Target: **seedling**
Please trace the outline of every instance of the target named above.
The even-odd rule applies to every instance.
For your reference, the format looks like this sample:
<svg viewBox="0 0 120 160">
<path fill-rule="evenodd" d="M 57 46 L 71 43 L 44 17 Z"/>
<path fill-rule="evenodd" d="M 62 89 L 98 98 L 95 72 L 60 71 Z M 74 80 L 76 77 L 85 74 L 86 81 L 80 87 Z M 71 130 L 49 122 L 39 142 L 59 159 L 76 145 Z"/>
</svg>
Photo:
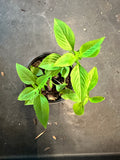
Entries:
<svg viewBox="0 0 120 160">
<path fill-rule="evenodd" d="M 99 54 L 101 47 L 102 42 L 103 42 L 105 37 L 98 39 L 90 41 L 82 45 L 79 50 L 75 51 L 74 49 L 75 41 L 75 37 L 73 32 L 69 26 L 64 22 L 58 19 L 54 19 L 54 31 L 56 40 L 59 46 L 63 49 L 67 51 L 68 52 L 62 55 L 55 53 L 53 53 L 44 58 L 37 68 L 30 65 L 30 69 L 27 68 L 17 63 L 16 65 L 16 69 L 19 76 L 22 82 L 28 85 L 20 94 L 18 97 L 19 102 L 20 101 L 25 101 L 25 105 L 33 105 L 36 115 L 41 124 L 46 128 L 47 126 L 48 121 L 49 117 L 49 103 L 47 99 L 42 93 L 42 92 L 48 84 L 51 89 L 54 84 L 56 86 L 56 90 L 60 93 L 61 97 L 66 100 L 71 100 L 76 103 L 73 104 L 73 109 L 76 115 L 82 115 L 84 112 L 84 107 L 86 103 L 87 105 L 88 100 L 92 103 L 97 103 L 102 101 L 106 98 L 100 96 L 92 97 L 89 96 L 89 92 L 95 87 L 98 81 L 98 75 L 97 68 L 93 67 L 88 73 L 82 65 L 81 67 L 80 60 L 83 58 L 90 58 L 95 57 Z M 73 89 L 68 88 L 66 80 L 69 74 L 70 74 L 71 83 Z M 55 79 L 55 78 L 59 73 L 64 78 L 64 82 L 60 82 Z M 72 67 L 72 70 L 69 68 Z"/>
</svg>

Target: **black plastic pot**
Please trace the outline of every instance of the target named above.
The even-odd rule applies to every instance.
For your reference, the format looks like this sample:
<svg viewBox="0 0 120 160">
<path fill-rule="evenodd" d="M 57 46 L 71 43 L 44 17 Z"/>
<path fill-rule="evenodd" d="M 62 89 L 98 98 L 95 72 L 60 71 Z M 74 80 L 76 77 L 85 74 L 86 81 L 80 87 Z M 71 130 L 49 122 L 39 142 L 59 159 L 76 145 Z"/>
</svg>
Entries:
<svg viewBox="0 0 120 160">
<path fill-rule="evenodd" d="M 42 60 L 47 56 L 52 53 L 56 53 L 57 52 L 53 52 L 49 53 L 51 52 L 46 52 L 41 55 L 35 58 L 28 64 L 28 68 L 30 69 L 30 66 L 34 64 L 36 61 L 41 60 Z M 63 101 L 64 99 L 59 96 L 57 100 L 53 101 L 52 100 L 48 100 L 50 104 L 51 102 L 51 104 L 54 103 L 52 104 L 57 103 Z M 72 88 L 72 87 L 73 86 L 69 87 Z M 72 69 L 72 68 L 71 67 L 71 69 Z"/>
<path fill-rule="evenodd" d="M 35 58 L 28 64 L 28 68 L 30 69 L 30 66 L 38 60 L 42 60 L 43 59 L 47 56 L 53 52 L 49 53 L 51 52 L 46 52 L 41 55 Z"/>
</svg>

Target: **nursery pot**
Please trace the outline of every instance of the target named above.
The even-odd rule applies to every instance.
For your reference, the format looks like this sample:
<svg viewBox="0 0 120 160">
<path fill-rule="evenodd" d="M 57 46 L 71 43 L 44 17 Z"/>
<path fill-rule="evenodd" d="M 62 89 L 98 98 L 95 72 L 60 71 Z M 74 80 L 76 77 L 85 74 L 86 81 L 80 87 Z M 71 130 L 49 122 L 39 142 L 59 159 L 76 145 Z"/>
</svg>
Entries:
<svg viewBox="0 0 120 160">
<path fill-rule="evenodd" d="M 55 85 L 53 85 L 54 89 L 53 87 L 52 91 L 49 92 L 48 90 L 48 93 L 45 95 L 44 92 L 45 94 L 44 90 L 42 94 L 46 96 L 47 100 L 48 98 L 49 103 L 55 103 L 65 100 L 62 98 L 61 97 L 57 91 L 56 90 Z M 45 57 L 51 54 L 50 52 L 46 52 L 41 55 L 35 58 L 29 63 L 28 68 L 29 70 L 30 68 L 30 66 L 33 65 L 35 67 L 37 67 L 42 61 Z M 48 97 L 48 95 L 54 95 L 52 94 L 56 95 L 57 99 L 56 97 L 55 100 L 50 100 Z M 70 73 L 69 74 L 67 78 L 69 79 L 69 84 L 68 82 L 69 86 L 70 87 L 67 87 L 71 89 L 72 87 L 70 80 Z M 60 80 L 63 80 L 59 82 L 61 82 L 64 80 L 63 79 L 60 74 L 60 72 L 58 75 Z M 72 68 L 70 66 L 70 71 L 71 73 Z M 44 74 L 44 69 L 42 69 L 42 70 Z M 54 93 L 52 93 L 53 90 Z"/>
</svg>

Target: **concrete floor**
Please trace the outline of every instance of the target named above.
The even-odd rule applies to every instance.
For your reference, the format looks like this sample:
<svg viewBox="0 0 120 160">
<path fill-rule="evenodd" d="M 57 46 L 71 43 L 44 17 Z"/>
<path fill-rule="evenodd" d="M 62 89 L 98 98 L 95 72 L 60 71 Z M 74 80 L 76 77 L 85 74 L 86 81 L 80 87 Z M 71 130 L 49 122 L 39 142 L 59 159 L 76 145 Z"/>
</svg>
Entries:
<svg viewBox="0 0 120 160">
<path fill-rule="evenodd" d="M 101 153 L 115 153 L 120 152 L 120 0 L 41 0 L 0 0 L 0 71 L 5 73 L 4 77 L 0 76 L 0 156 L 25 155 L 40 155 L 51 154 L 49 155 L 57 154 L 64 155 L 62 154 Z M 75 48 L 78 49 L 81 45 L 87 41 L 99 38 L 105 36 L 106 38 L 102 46 L 101 53 L 95 58 L 81 60 L 82 65 L 89 71 L 94 66 L 98 67 L 99 81 L 95 89 L 91 93 L 91 95 L 98 95 L 105 96 L 106 100 L 98 104 L 94 104 L 88 103 L 85 108 L 85 113 L 82 117 L 77 116 L 73 113 L 71 101 L 65 101 L 54 105 L 50 105 L 50 117 L 47 131 L 37 140 L 33 139 L 44 130 L 39 123 L 35 126 L 33 123 L 33 119 L 35 116 L 32 106 L 26 106 L 21 102 L 17 101 L 17 97 L 24 87 L 17 75 L 15 66 L 16 62 L 26 66 L 31 60 L 45 52 L 57 52 L 63 54 L 64 52 L 56 43 L 53 31 L 53 24 L 54 18 L 58 18 L 66 22 L 74 31 L 76 38 L 76 44 Z M 56 135 L 56 141 L 51 137 Z M 49 147 L 49 150 L 45 151 L 45 147 Z"/>
</svg>

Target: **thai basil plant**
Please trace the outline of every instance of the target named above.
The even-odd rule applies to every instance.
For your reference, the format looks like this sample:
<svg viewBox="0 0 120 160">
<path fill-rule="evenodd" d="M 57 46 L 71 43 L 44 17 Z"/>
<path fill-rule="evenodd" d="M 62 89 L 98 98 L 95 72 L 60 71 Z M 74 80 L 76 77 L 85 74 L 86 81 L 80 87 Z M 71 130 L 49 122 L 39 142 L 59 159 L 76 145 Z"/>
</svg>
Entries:
<svg viewBox="0 0 120 160">
<path fill-rule="evenodd" d="M 102 42 L 103 42 L 105 37 L 87 42 L 81 46 L 79 50 L 75 51 L 74 49 L 75 43 L 75 37 L 73 32 L 69 26 L 64 22 L 58 19 L 54 19 L 54 31 L 56 40 L 58 45 L 63 49 L 67 51 L 68 52 L 62 55 L 55 53 L 53 53 L 45 57 L 39 65 L 38 67 L 30 66 L 30 69 L 27 68 L 17 63 L 16 65 L 16 69 L 19 76 L 22 82 L 26 84 L 27 86 L 20 94 L 18 97 L 19 102 L 20 101 L 25 101 L 25 105 L 33 105 L 36 115 L 41 124 L 46 128 L 47 126 L 48 121 L 49 117 L 49 103 L 47 99 L 42 93 L 42 92 L 48 84 L 52 89 L 53 84 L 54 85 L 56 86 L 56 90 L 59 92 L 61 97 L 66 100 L 71 100 L 74 102 L 73 107 L 73 109 L 76 115 L 82 115 L 84 112 L 84 106 L 87 104 L 88 100 L 92 103 L 96 103 L 100 102 L 104 100 L 104 97 L 99 96 L 91 97 L 89 96 L 89 92 L 95 87 L 98 81 L 98 75 L 97 68 L 93 67 L 88 73 L 82 65 L 81 67 L 80 60 L 83 58 L 90 58 L 95 57 L 99 54 L 101 47 Z M 53 78 L 58 75 L 59 73 L 64 78 L 64 82 L 55 83 L 53 82 Z M 70 74 L 71 85 L 72 83 L 72 89 L 68 88 L 67 86 L 66 79 Z M 72 66 L 72 70 L 70 69 Z"/>
</svg>

